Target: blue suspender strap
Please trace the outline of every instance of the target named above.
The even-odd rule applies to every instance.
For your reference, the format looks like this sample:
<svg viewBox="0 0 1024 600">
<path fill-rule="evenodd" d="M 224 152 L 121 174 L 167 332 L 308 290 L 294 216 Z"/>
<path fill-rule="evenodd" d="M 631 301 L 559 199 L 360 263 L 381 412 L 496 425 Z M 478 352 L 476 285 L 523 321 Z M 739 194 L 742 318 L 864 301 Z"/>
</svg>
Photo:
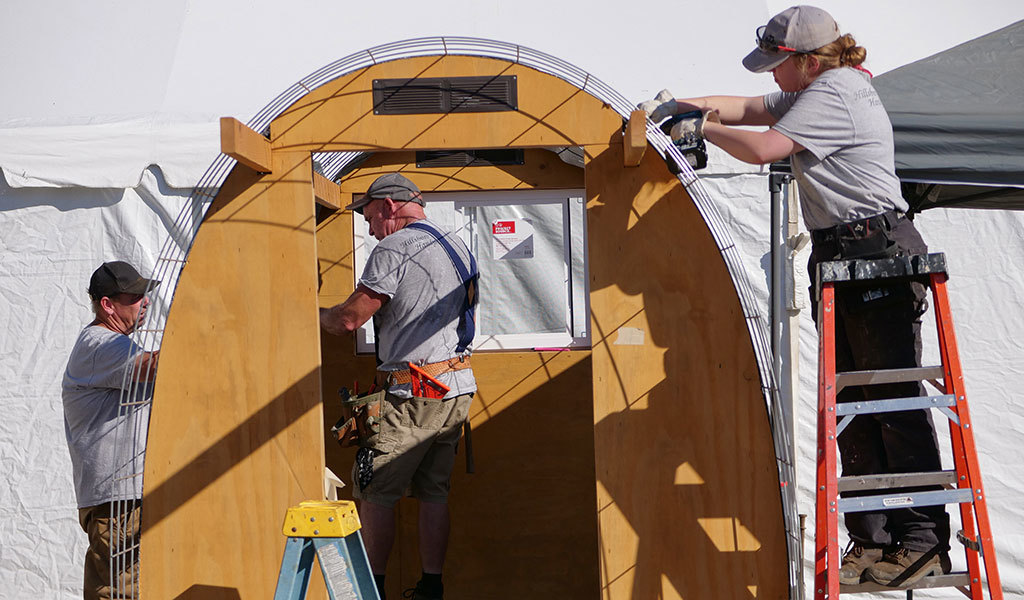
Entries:
<svg viewBox="0 0 1024 600">
<path fill-rule="evenodd" d="M 459 341 L 456 350 L 460 354 L 468 348 L 475 335 L 475 306 L 477 302 L 476 289 L 476 283 L 479 276 L 477 264 L 474 257 L 469 252 L 469 263 L 468 267 L 445 236 L 432 226 L 423 221 L 418 221 L 406 226 L 429 233 L 442 247 L 447 253 L 459 275 L 466 293 L 463 305 L 463 309 L 458 326 Z"/>
</svg>

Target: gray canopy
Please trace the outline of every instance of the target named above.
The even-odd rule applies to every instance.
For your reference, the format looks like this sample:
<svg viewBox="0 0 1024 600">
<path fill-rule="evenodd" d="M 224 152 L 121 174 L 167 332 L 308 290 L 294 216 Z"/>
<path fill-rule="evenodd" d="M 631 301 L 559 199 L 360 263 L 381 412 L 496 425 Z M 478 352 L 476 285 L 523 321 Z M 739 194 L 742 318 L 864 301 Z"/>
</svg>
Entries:
<svg viewBox="0 0 1024 600">
<path fill-rule="evenodd" d="M 1024 20 L 879 76 L 873 82 L 891 119 L 895 134 L 896 172 L 904 182 L 904 194 L 915 211 L 937 206 L 961 206 L 975 208 L 1024 209 Z"/>
</svg>

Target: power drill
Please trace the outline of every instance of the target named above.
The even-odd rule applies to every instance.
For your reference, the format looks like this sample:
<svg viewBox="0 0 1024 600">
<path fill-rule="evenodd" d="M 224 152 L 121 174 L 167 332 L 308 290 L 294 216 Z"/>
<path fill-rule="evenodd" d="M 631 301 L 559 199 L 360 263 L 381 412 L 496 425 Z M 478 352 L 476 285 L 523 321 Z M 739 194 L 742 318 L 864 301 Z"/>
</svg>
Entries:
<svg viewBox="0 0 1024 600">
<path fill-rule="evenodd" d="M 706 146 L 703 139 L 693 134 L 688 134 L 672 142 L 678 148 L 692 169 L 697 170 L 706 168 L 708 159 Z M 659 128 L 670 137 L 672 127 L 682 121 L 689 119 L 702 119 L 703 113 L 699 110 L 676 114 L 662 123 Z M 673 161 L 669 161 L 669 169 L 672 174 L 678 174 L 682 169 Z"/>
</svg>

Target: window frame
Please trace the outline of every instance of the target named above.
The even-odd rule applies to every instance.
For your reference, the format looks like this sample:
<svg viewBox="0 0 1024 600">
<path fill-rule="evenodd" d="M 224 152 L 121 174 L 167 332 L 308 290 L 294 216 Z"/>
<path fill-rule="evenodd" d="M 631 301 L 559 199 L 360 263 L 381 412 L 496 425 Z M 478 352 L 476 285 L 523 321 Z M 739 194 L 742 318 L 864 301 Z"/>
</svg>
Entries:
<svg viewBox="0 0 1024 600">
<path fill-rule="evenodd" d="M 585 190 L 576 188 L 542 190 L 496 190 L 423 193 L 428 218 L 456 233 L 476 256 L 480 253 L 477 244 L 483 236 L 473 234 L 473 227 L 489 227 L 489 224 L 472 224 L 471 209 L 479 206 L 500 205 L 563 204 L 563 236 L 566 291 L 566 321 L 567 331 L 555 333 L 527 333 L 483 335 L 478 330 L 471 347 L 474 352 L 500 351 L 578 350 L 591 348 L 591 335 L 588 260 L 588 242 L 586 222 Z M 376 242 L 369 235 L 365 219 L 353 216 L 353 279 L 356 286 L 369 253 Z M 356 331 L 356 353 L 371 354 L 375 351 L 372 319 Z M 450 206 L 451 219 L 437 218 L 438 209 L 431 210 L 432 203 L 435 207 L 443 203 Z M 582 237 L 582 253 L 573 254 L 573 233 Z"/>
</svg>

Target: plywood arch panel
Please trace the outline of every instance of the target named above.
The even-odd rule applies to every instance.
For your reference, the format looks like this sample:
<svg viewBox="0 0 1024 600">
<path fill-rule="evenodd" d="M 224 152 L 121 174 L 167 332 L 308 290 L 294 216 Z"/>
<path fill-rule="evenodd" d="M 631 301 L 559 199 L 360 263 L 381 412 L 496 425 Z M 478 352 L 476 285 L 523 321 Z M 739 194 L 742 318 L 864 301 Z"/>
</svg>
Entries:
<svg viewBox="0 0 1024 600">
<path fill-rule="evenodd" d="M 316 325 L 317 263 L 323 280 L 319 301 L 327 305 L 345 296 L 352 287 L 351 217 L 340 213 L 314 227 L 310 152 L 578 146 L 584 148 L 590 253 L 593 350 L 580 352 L 480 354 L 475 362 L 481 389 L 471 415 L 478 434 L 478 475 L 454 474 L 455 528 L 449 562 L 449 598 L 520 597 L 526 592 L 574 598 L 784 598 L 788 592 L 787 552 L 777 470 L 758 366 L 743 309 L 715 239 L 686 189 L 652 150 L 637 168 L 623 168 L 620 114 L 605 102 L 556 77 L 504 60 L 466 56 L 425 56 L 392 61 L 354 70 L 299 97 L 270 123 L 275 172 L 260 176 L 236 166 L 207 216 L 183 273 L 168 325 L 157 386 L 146 474 L 142 583 L 146 597 L 202 596 L 203 590 L 236 590 L 243 599 L 271 594 L 283 543 L 278 524 L 288 502 L 317 496 L 324 457 L 324 410 L 332 423 L 332 395 L 337 383 L 372 370 L 372 361 L 354 356 L 349 341 L 321 339 Z M 513 73 L 519 78 L 519 112 L 380 117 L 367 108 L 373 78 Z M 569 170 L 541 177 L 530 169 L 437 177 L 391 155 L 391 162 L 365 163 L 341 183 L 350 188 L 394 164 L 428 190 L 577 186 Z M 396 549 L 397 582 L 416 570 L 412 547 L 403 538 Z M 342 471 L 346 459 L 332 449 L 325 460 Z M 246 545 L 245 564 L 229 556 L 240 543 Z"/>
<path fill-rule="evenodd" d="M 312 91 L 280 114 L 271 124 L 271 142 L 274 149 L 318 151 L 358 150 L 413 150 L 417 149 L 585 146 L 589 144 L 608 144 L 621 128 L 621 118 L 612 110 L 601 110 L 604 102 L 566 82 L 523 66 L 496 59 L 456 56 L 427 56 L 383 63 L 342 76 Z M 488 113 L 414 114 L 386 115 L 373 113 L 372 80 L 420 77 L 503 76 L 517 76 L 518 110 Z"/>
</svg>

